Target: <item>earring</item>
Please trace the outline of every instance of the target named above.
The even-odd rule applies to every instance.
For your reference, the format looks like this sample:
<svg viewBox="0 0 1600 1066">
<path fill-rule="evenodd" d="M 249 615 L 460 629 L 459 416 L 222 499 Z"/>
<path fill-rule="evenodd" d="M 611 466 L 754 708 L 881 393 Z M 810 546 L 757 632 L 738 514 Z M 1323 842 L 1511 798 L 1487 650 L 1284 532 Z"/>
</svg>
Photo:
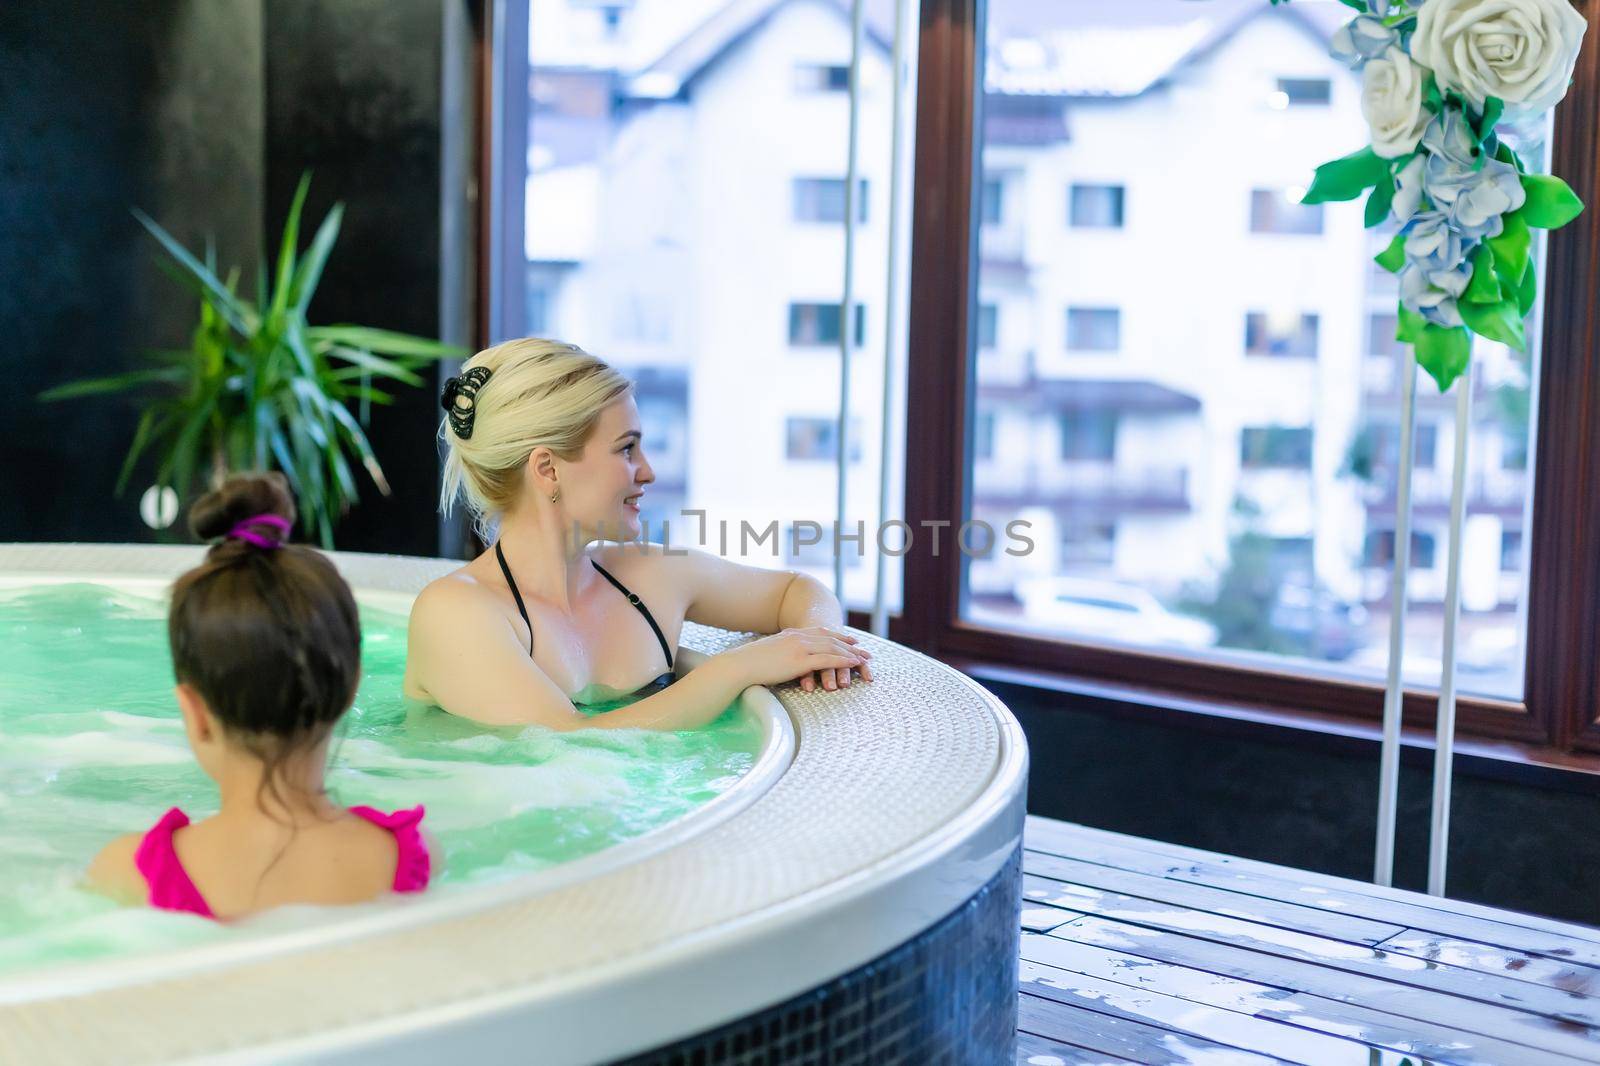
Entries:
<svg viewBox="0 0 1600 1066">
<path fill-rule="evenodd" d="M 557 502 L 559 495 L 559 489 L 551 494 L 549 498 L 552 503 Z"/>
</svg>

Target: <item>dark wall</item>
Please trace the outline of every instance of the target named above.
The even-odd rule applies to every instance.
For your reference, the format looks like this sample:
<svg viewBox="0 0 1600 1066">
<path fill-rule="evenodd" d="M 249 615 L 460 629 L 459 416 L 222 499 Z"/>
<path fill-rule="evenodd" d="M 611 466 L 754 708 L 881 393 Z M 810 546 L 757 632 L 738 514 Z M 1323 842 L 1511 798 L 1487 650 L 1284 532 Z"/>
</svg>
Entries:
<svg viewBox="0 0 1600 1066">
<path fill-rule="evenodd" d="M 151 536 L 136 514 L 141 482 L 119 501 L 110 495 L 138 413 L 121 400 L 34 406 L 35 393 L 73 378 L 113 373 L 137 366 L 139 348 L 183 346 L 196 317 L 196 300 L 157 270 L 153 242 L 131 217 L 130 207 L 140 206 L 195 248 L 210 236 L 224 261 L 253 262 L 261 249 L 263 80 L 260 0 L 11 0 L 0 6 L 0 380 L 7 396 L 0 459 L 0 540 L 145 540 Z"/>
<path fill-rule="evenodd" d="M 336 199 L 347 204 L 343 230 L 311 310 L 312 322 L 349 322 L 440 336 L 441 72 L 445 7 L 465 0 L 5 0 L 0 5 L 0 266 L 0 381 L 21 400 L 64 381 L 136 368 L 144 347 L 184 347 L 197 315 L 197 299 L 157 269 L 156 246 L 128 213 L 138 205 L 193 249 L 212 236 L 222 263 L 242 265 L 250 292 L 259 255 L 274 255 L 282 220 L 302 170 L 314 171 L 308 217 L 314 224 Z M 0 540 L 154 540 L 136 513 L 139 495 L 151 480 L 148 465 L 120 500 L 111 491 L 139 411 L 127 400 L 106 399 L 45 406 L 10 406 L 0 452 Z M 434 554 L 438 548 L 435 387 L 405 392 L 396 408 L 375 410 L 370 437 L 395 493 L 387 500 L 365 481 L 360 505 L 336 531 L 340 548 Z"/>
<path fill-rule="evenodd" d="M 1279 742 L 1152 720 L 1125 705 L 985 681 L 1016 714 L 1028 738 L 1031 755 L 1029 812 L 1134 835 L 1364 880 L 1371 879 L 1376 822 L 1377 746 L 1363 742 L 1331 744 L 1323 737 Z M 1447 888 L 1451 897 L 1600 925 L 1600 794 L 1589 781 L 1547 770 L 1547 781 L 1524 780 L 1474 759 L 1459 757 L 1454 782 Z M 1426 886 L 1432 751 L 1408 747 L 1403 754 L 1395 872 L 1397 886 L 1421 891 Z"/>
<path fill-rule="evenodd" d="M 283 217 L 303 170 L 313 171 L 308 217 L 319 220 L 335 200 L 346 204 L 342 235 L 309 312 L 314 322 L 352 322 L 434 337 L 440 335 L 441 85 L 443 6 L 439 0 L 266 0 L 267 151 L 266 186 L 269 218 Z M 375 409 L 368 435 L 394 492 L 385 499 L 367 480 L 361 483 L 362 502 L 337 529 L 337 544 L 344 549 L 437 555 L 438 452 L 432 432 L 438 421 L 437 388 L 401 391 L 394 407 Z"/>
</svg>

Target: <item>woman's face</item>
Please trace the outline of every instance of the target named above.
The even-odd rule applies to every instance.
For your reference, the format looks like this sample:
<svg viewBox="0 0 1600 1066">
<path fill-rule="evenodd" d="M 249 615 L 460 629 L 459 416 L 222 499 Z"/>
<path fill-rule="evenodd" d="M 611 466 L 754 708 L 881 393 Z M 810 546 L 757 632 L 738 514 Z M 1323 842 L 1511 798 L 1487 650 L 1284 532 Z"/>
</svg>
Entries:
<svg viewBox="0 0 1600 1066">
<path fill-rule="evenodd" d="M 645 486 L 654 481 L 654 473 L 642 450 L 640 419 L 636 403 L 630 392 L 603 409 L 581 456 L 562 470 L 560 498 L 570 522 L 576 522 L 587 535 L 606 540 L 629 540 L 640 536 L 640 502 Z"/>
</svg>

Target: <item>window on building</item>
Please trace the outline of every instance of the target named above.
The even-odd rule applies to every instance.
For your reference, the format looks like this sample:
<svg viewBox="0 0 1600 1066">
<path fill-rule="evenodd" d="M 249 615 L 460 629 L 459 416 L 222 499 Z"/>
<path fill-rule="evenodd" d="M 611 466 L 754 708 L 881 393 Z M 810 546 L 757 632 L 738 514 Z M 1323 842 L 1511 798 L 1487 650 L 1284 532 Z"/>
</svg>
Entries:
<svg viewBox="0 0 1600 1066">
<path fill-rule="evenodd" d="M 1246 352 L 1251 355 L 1306 358 L 1317 358 L 1319 319 L 1315 313 L 1283 316 L 1259 312 L 1249 312 L 1246 317 Z"/>
<path fill-rule="evenodd" d="M 837 419 L 830 417 L 808 416 L 790 416 L 785 419 L 786 437 L 786 458 L 797 461 L 837 460 Z M 860 462 L 861 454 L 859 421 L 852 419 L 850 426 L 850 462 Z"/>
<path fill-rule="evenodd" d="M 977 345 L 980 350 L 990 350 L 998 347 L 998 332 L 999 310 L 996 304 L 980 304 L 978 309 L 977 326 Z"/>
<path fill-rule="evenodd" d="M 982 181 L 981 196 L 981 223 L 986 226 L 998 226 L 1003 223 L 1004 213 L 1004 193 L 1005 189 L 1003 180 L 997 177 L 987 177 Z"/>
<path fill-rule="evenodd" d="M 838 345 L 840 341 L 840 306 L 836 303 L 791 303 L 789 310 L 789 343 L 793 346 L 823 346 Z M 859 304 L 855 306 L 854 325 L 854 344 L 858 346 L 865 344 L 865 307 Z"/>
<path fill-rule="evenodd" d="M 1250 227 L 1252 232 L 1263 234 L 1318 235 L 1323 232 L 1323 204 L 1304 204 L 1284 190 L 1258 188 L 1251 191 Z"/>
<path fill-rule="evenodd" d="M 1070 351 L 1111 352 L 1119 350 L 1121 345 L 1120 330 L 1120 310 L 1115 308 L 1098 308 L 1072 307 L 1067 310 L 1066 337 L 1066 346 Z"/>
<path fill-rule="evenodd" d="M 793 184 L 794 219 L 798 222 L 842 224 L 845 218 L 845 180 L 832 178 L 795 178 Z M 864 224 L 868 221 L 868 203 L 869 187 L 867 179 L 859 179 L 856 201 L 857 221 Z"/>
<path fill-rule="evenodd" d="M 1396 313 L 1372 313 L 1367 316 L 1367 354 L 1394 357 L 1404 356 L 1404 345 L 1395 338 L 1398 322 Z"/>
<path fill-rule="evenodd" d="M 976 414 L 973 439 L 974 451 L 974 459 L 987 460 L 994 458 L 994 451 L 996 427 L 996 417 L 993 411 L 980 410 Z"/>
<path fill-rule="evenodd" d="M 849 88 L 849 67 L 845 65 L 835 65 L 802 63 L 795 66 L 795 89 L 801 92 L 846 92 Z"/>
<path fill-rule="evenodd" d="M 1394 566 L 1396 537 L 1393 528 L 1368 531 L 1365 542 L 1364 563 L 1367 567 L 1376 569 Z M 1411 569 L 1431 570 L 1435 567 L 1436 539 L 1432 533 L 1414 530 L 1411 535 Z"/>
<path fill-rule="evenodd" d="M 1062 411 L 1058 418 L 1061 440 L 1061 455 L 1064 460 L 1108 462 L 1115 458 L 1118 424 L 1116 415 L 1101 411 Z"/>
<path fill-rule="evenodd" d="M 1326 78 L 1279 78 L 1277 82 L 1278 90 L 1286 104 L 1290 106 L 1328 106 L 1331 102 L 1331 81 Z"/>
<path fill-rule="evenodd" d="M 1071 226 L 1081 228 L 1119 228 L 1123 226 L 1124 214 L 1124 189 L 1123 185 L 1099 184 L 1073 184 L 1070 189 L 1069 204 L 1069 217 Z"/>
<path fill-rule="evenodd" d="M 1259 427 L 1245 427 L 1241 432 L 1241 466 L 1247 469 L 1310 469 L 1312 458 L 1313 430 L 1308 427 L 1263 426 Z"/>
<path fill-rule="evenodd" d="M 1520 530 L 1503 530 L 1501 536 L 1500 569 L 1504 572 L 1517 573 L 1522 569 L 1523 535 Z"/>
</svg>

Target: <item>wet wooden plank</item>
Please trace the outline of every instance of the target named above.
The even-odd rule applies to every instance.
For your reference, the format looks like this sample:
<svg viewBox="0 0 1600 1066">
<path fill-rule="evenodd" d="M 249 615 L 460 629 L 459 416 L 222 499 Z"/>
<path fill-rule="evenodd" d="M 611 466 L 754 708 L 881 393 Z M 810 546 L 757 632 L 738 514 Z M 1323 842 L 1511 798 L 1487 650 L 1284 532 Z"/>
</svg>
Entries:
<svg viewBox="0 0 1600 1066">
<path fill-rule="evenodd" d="M 1304 961 L 1332 969 L 1374 977 L 1396 983 L 1500 1005 L 1593 1028 L 1600 1039 L 1600 1000 L 1485 972 L 1438 964 L 1407 956 L 1229 916 L 1207 913 L 1103 891 L 1097 900 L 1074 893 L 1063 905 L 1075 911 Z M 1030 903 L 1054 904 L 1058 899 L 1030 894 L 1037 889 L 1028 889 Z"/>
<path fill-rule="evenodd" d="M 1184 966 L 1055 937 L 1025 936 L 1022 947 L 1024 976 L 1029 965 L 1081 974 L 1311 1031 L 1340 1037 L 1361 1044 L 1419 1058 L 1467 1064 L 1517 1063 L 1521 1066 L 1570 1066 L 1579 1060 L 1501 1041 L 1495 1037 L 1402 1018 L 1366 1007 Z"/>
<path fill-rule="evenodd" d="M 1059 928 L 1045 936 L 1023 935 L 1023 955 L 1030 960 L 1052 964 L 1049 955 L 1040 949 L 1040 941 L 1059 939 L 1113 949 L 1120 952 L 1371 1009 L 1401 1019 L 1482 1035 L 1591 1062 L 1600 1062 L 1595 1030 L 1501 1005 L 1475 1001 L 1272 952 L 1263 952 L 1198 935 L 1184 935 L 1090 915 Z"/>
<path fill-rule="evenodd" d="M 1245 894 L 1316 907 L 1591 966 L 1600 966 L 1600 930 L 1593 927 L 1453 900 L 1173 845 L 1029 816 L 1024 843 L 1030 849 L 1107 866 L 1204 884 Z"/>
<path fill-rule="evenodd" d="M 1378 920 L 1542 954 L 1541 943 L 1567 950 L 1553 956 L 1587 965 L 1600 965 L 1600 928 L 1420 893 L 1227 855 L 1056 821 L 1029 815 L 1024 845 L 1033 850 L 1157 876 L 1174 877 L 1282 901 L 1332 909 Z M 1529 933 L 1547 933 L 1535 939 Z"/>
<path fill-rule="evenodd" d="M 1029 851 L 1024 853 L 1024 873 L 1065 883 L 1113 891 L 1123 895 L 1167 903 L 1199 911 L 1232 916 L 1372 947 L 1404 931 L 1405 927 L 1320 908 L 1245 895 L 1209 886 Z"/>
<path fill-rule="evenodd" d="M 1014 1066 L 1121 1066 L 1130 1060 L 1065 1044 L 1029 1033 L 1018 1032 Z"/>
<path fill-rule="evenodd" d="M 1600 969 L 1570 963 L 1501 947 L 1442 936 L 1422 930 L 1406 930 L 1381 944 L 1382 949 L 1457 967 L 1483 971 L 1591 997 L 1600 996 Z"/>
<path fill-rule="evenodd" d="M 1070 1006 L 1211 1040 L 1223 1045 L 1310 1066 L 1399 1066 L 1406 1057 L 1402 1052 L 1371 1047 L 1361 1043 L 1198 1002 L 1148 988 L 1136 987 L 1090 975 L 1026 961 L 1021 964 L 1020 977 L 1022 991 Z"/>
<path fill-rule="evenodd" d="M 1079 1009 L 1028 994 L 1019 996 L 1019 1031 L 1089 1050 L 1109 1054 L 1149 1066 L 1163 1066 L 1202 1063 L 1212 1066 L 1262 1066 L 1275 1062 L 1272 1058 L 1230 1047 L 1202 1038 L 1159 1028 L 1106 1014 Z"/>
</svg>

